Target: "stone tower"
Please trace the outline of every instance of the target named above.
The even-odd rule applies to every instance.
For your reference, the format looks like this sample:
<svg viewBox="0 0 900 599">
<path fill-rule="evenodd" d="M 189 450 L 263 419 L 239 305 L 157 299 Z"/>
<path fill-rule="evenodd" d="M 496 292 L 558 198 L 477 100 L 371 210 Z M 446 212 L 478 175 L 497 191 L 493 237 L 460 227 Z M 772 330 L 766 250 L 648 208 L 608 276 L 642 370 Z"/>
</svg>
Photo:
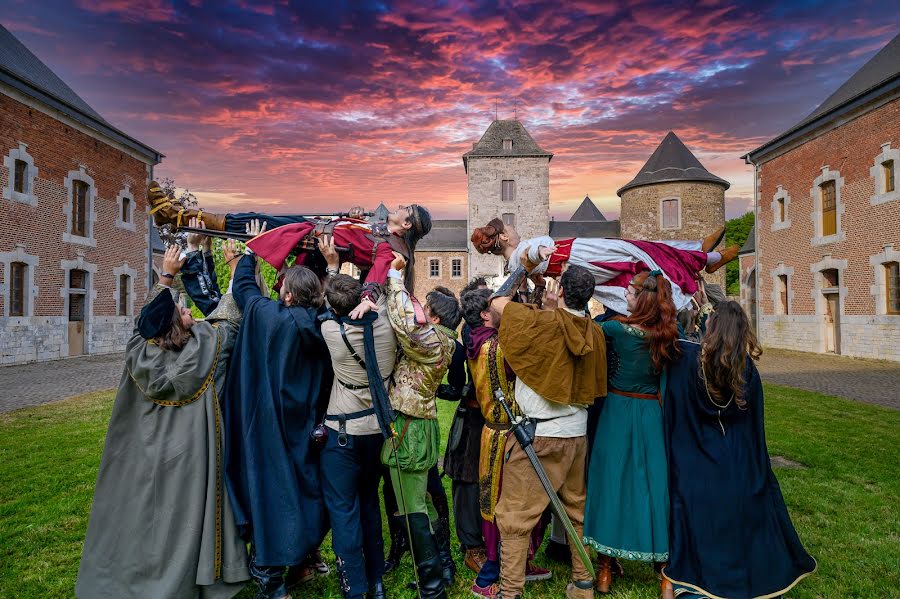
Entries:
<svg viewBox="0 0 900 599">
<path fill-rule="evenodd" d="M 553 154 L 541 149 L 518 120 L 494 120 L 478 142 L 462 157 L 468 180 L 468 207 L 467 240 L 475 227 L 482 226 L 496 216 L 515 226 L 523 238 L 549 234 L 549 164 Z M 502 274 L 502 260 L 495 256 L 478 254 L 469 246 L 469 276 L 497 276 Z"/>
<path fill-rule="evenodd" d="M 670 131 L 632 181 L 618 190 L 621 201 L 621 237 L 627 239 L 652 240 L 697 240 L 724 226 L 725 220 L 724 192 L 730 187 L 730 183 L 710 173 L 674 133 Z M 725 286 L 725 268 L 707 276 L 707 281 Z"/>
</svg>

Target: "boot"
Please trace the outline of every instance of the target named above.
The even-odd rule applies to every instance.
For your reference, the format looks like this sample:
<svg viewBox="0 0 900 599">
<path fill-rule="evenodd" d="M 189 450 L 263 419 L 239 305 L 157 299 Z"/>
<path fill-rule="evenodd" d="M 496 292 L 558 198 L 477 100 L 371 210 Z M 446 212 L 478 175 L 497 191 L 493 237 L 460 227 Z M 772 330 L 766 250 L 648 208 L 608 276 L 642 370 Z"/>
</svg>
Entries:
<svg viewBox="0 0 900 599">
<path fill-rule="evenodd" d="M 725 227 L 722 228 L 710 234 L 702 240 L 701 249 L 703 252 L 707 253 L 714 250 L 721 242 L 725 234 Z"/>
<path fill-rule="evenodd" d="M 593 582 L 589 581 L 576 581 L 569 583 L 566 589 L 566 599 L 594 599 L 594 592 L 591 586 Z"/>
<path fill-rule="evenodd" d="M 384 574 L 393 570 L 399 565 L 403 555 L 409 551 L 409 546 L 408 537 L 406 532 L 405 517 L 401 515 L 389 515 L 388 520 L 390 535 L 390 540 L 391 544 L 387 558 L 385 560 Z"/>
<path fill-rule="evenodd" d="M 445 518 L 442 514 L 438 520 L 435 535 L 442 566 L 442 574 L 444 582 L 444 586 L 448 588 L 452 587 L 455 581 L 456 567 L 452 554 L 451 545 L 449 523 L 449 514 Z"/>
<path fill-rule="evenodd" d="M 470 548 L 465 551 L 464 565 L 477 575 L 480 571 L 487 559 L 484 547 L 479 547 L 475 548 Z"/>
<path fill-rule="evenodd" d="M 721 251 L 721 259 L 714 264 L 706 266 L 705 271 L 706 273 L 711 274 L 715 272 L 720 268 L 737 257 L 740 247 L 735 244 Z"/>
<path fill-rule="evenodd" d="M 206 226 L 208 230 L 225 231 L 225 216 L 213 213 L 208 213 L 192 208 L 183 208 L 178 202 L 166 195 L 158 183 L 153 180 L 148 190 L 148 200 L 157 228 L 170 223 L 176 229 L 187 225 L 191 218 L 198 217 Z"/>
<path fill-rule="evenodd" d="M 662 577 L 661 584 L 661 599 L 674 599 L 674 590 L 671 581 L 664 577 Z"/>
<path fill-rule="evenodd" d="M 603 554 L 599 554 L 598 564 L 595 582 L 595 587 L 597 591 L 604 594 L 609 593 L 612 582 L 611 557 Z"/>
<path fill-rule="evenodd" d="M 386 599 L 386 591 L 382 580 L 378 580 L 377 582 L 371 585 L 366 595 L 366 599 Z"/>
<path fill-rule="evenodd" d="M 418 590 L 420 599 L 447 599 L 444 583 L 442 562 L 427 514 L 419 513 L 413 513 L 408 516 L 411 536 L 413 545 L 413 555 L 418 576 L 419 584 Z"/>
</svg>

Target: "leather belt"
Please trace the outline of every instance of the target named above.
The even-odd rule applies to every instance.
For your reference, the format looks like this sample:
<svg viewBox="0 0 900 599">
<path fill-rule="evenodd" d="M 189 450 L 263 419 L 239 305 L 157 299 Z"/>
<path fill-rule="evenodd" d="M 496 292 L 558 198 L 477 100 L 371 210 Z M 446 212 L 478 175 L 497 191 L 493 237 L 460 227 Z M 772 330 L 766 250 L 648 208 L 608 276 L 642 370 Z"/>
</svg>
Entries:
<svg viewBox="0 0 900 599">
<path fill-rule="evenodd" d="M 347 445 L 346 421 L 366 417 L 375 414 L 375 408 L 370 408 L 368 409 L 346 414 L 336 414 L 334 415 L 326 414 L 324 418 L 327 421 L 336 421 L 339 423 L 338 438 L 338 445 L 342 447 Z"/>
<path fill-rule="evenodd" d="M 621 396 L 638 399 L 651 400 L 656 400 L 662 407 L 662 400 L 659 390 L 654 394 L 637 393 L 633 392 L 628 392 L 612 388 L 608 389 L 608 393 L 613 393 Z"/>
</svg>

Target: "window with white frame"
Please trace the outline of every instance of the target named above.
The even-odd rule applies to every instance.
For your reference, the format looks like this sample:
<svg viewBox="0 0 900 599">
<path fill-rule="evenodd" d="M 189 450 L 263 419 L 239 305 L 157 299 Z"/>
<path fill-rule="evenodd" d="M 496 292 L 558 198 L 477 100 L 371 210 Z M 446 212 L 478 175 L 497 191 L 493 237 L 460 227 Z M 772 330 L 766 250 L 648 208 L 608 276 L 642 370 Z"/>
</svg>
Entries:
<svg viewBox="0 0 900 599">
<path fill-rule="evenodd" d="M 780 185 L 778 185 L 771 204 L 773 215 L 771 230 L 774 231 L 789 228 L 791 223 L 790 218 L 790 194 Z"/>
<path fill-rule="evenodd" d="M 661 200 L 661 220 L 660 225 L 662 229 L 675 229 L 680 228 L 680 213 L 679 198 L 669 198 Z"/>
<path fill-rule="evenodd" d="M 68 202 L 64 207 L 67 219 L 67 226 L 63 236 L 64 242 L 95 247 L 96 243 L 93 234 L 95 215 L 94 211 L 96 192 L 93 178 L 86 173 L 84 166 L 80 166 L 78 171 L 70 171 L 65 180 L 65 185 L 67 189 Z"/>
<path fill-rule="evenodd" d="M 25 253 L 25 244 L 17 244 L 14 250 L 10 252 L 0 253 L 0 270 L 3 274 L 3 284 L 0 284 L 4 300 L 4 309 L 0 316 L 15 317 L 29 317 L 34 315 L 34 304 L 37 297 L 38 289 L 34 282 L 35 272 L 39 262 L 39 257 Z"/>
<path fill-rule="evenodd" d="M 134 217 L 135 203 L 133 195 L 130 191 L 130 188 L 127 184 L 118 194 L 116 199 L 117 203 L 117 210 L 116 227 L 134 231 L 135 229 L 135 221 Z"/>
<path fill-rule="evenodd" d="M 502 180 L 501 191 L 501 197 L 502 201 L 510 201 L 510 202 L 515 200 L 515 180 Z"/>
<path fill-rule="evenodd" d="M 8 155 L 4 157 L 3 164 L 8 168 L 8 184 L 2 189 L 2 198 L 35 206 L 39 202 L 34 192 L 34 183 L 39 171 L 35 166 L 33 157 L 27 151 L 27 144 L 20 142 L 17 148 L 11 150 Z"/>
<path fill-rule="evenodd" d="M 9 316 L 14 317 L 21 317 L 26 315 L 26 273 L 28 268 L 27 264 L 20 262 L 11 262 L 9 272 Z"/>
<path fill-rule="evenodd" d="M 885 291 L 886 313 L 893 315 L 900 315 L 900 262 L 894 261 L 883 264 L 885 277 Z"/>
<path fill-rule="evenodd" d="M 429 278 L 440 278 L 440 258 L 429 258 Z"/>
<path fill-rule="evenodd" d="M 876 156 L 870 169 L 870 173 L 874 184 L 874 193 L 870 199 L 870 204 L 875 205 L 900 200 L 900 172 L 900 149 L 891 147 L 890 142 L 881 145 L 881 153 Z"/>
<path fill-rule="evenodd" d="M 814 236 L 811 241 L 812 245 L 823 245 L 839 242 L 845 240 L 845 234 L 842 230 L 841 224 L 844 207 L 841 196 L 844 179 L 838 171 L 830 170 L 827 165 L 822 167 L 821 173 L 813 182 L 810 193 L 813 204 L 812 218 L 814 227 Z"/>
<path fill-rule="evenodd" d="M 462 278 L 462 258 L 453 258 L 451 261 L 451 278 Z"/>
</svg>

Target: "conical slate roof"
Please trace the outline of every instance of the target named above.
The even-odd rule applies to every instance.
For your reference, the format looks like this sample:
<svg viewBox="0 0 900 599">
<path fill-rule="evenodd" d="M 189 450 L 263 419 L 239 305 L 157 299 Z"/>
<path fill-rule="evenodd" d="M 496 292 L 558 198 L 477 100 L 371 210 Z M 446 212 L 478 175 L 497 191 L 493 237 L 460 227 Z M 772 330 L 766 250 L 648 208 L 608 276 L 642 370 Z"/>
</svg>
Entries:
<svg viewBox="0 0 900 599">
<path fill-rule="evenodd" d="M 587 194 L 578 208 L 569 219 L 571 221 L 605 221 L 607 220 L 600 210 L 596 206 L 590 198 Z"/>
<path fill-rule="evenodd" d="M 376 223 L 379 222 L 386 222 L 389 214 L 389 211 L 382 202 L 378 207 L 374 210 L 373 215 L 371 221 Z"/>
<path fill-rule="evenodd" d="M 744 244 L 740 249 L 739 254 L 744 254 L 751 253 L 755 252 L 755 223 L 750 231 L 746 240 Z"/>
<path fill-rule="evenodd" d="M 473 149 L 463 154 L 463 160 L 466 170 L 469 157 L 518 157 L 523 156 L 552 158 L 553 154 L 542 149 L 530 135 L 519 120 L 494 120 L 478 142 L 473 145 Z M 512 148 L 504 148 L 504 140 L 511 140 Z"/>
<path fill-rule="evenodd" d="M 634 179 L 616 192 L 620 196 L 629 189 L 641 186 L 664 182 L 697 181 L 706 181 L 721 184 L 726 189 L 730 188 L 730 183 L 710 173 L 689 150 L 674 132 L 670 131 L 653 153 Z"/>
</svg>

